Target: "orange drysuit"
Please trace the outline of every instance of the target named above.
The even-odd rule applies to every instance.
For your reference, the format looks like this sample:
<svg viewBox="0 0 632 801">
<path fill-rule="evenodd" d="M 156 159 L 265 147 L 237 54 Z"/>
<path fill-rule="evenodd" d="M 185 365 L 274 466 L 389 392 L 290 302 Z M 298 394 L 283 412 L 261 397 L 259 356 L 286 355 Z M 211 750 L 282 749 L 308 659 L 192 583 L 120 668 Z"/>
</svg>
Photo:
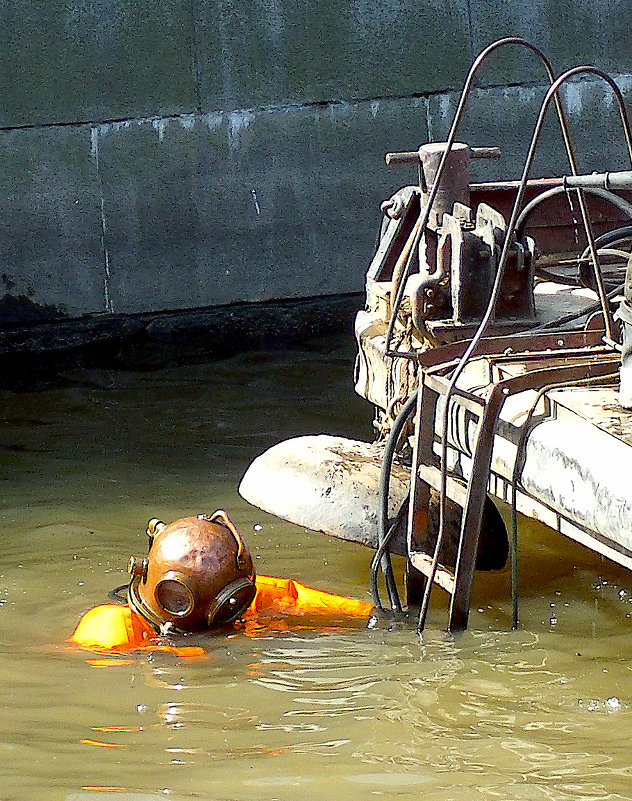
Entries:
<svg viewBox="0 0 632 801">
<path fill-rule="evenodd" d="M 245 633 L 249 633 L 247 624 L 252 623 L 261 630 L 265 620 L 295 616 L 319 617 L 340 624 L 346 618 L 368 618 L 374 606 L 369 603 L 316 590 L 290 579 L 256 576 L 256 594 L 244 617 L 246 622 Z M 158 636 L 153 626 L 129 606 L 106 604 L 91 609 L 83 616 L 69 641 L 86 650 L 97 651 L 144 649 L 173 651 L 181 656 L 199 656 L 204 653 L 203 649 L 190 646 L 179 647 L 161 644 L 156 641 Z"/>
</svg>

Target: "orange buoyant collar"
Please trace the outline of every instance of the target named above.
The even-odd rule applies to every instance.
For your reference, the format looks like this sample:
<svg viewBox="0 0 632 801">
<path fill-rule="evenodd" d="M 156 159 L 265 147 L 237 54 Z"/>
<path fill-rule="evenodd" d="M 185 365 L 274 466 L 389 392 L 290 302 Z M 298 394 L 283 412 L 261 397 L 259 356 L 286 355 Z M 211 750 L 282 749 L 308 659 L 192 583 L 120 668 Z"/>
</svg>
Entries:
<svg viewBox="0 0 632 801">
<path fill-rule="evenodd" d="M 247 624 L 253 624 L 258 620 L 262 621 L 287 617 L 308 617 L 339 622 L 345 618 L 369 618 L 373 609 L 373 604 L 316 590 L 291 579 L 257 576 L 256 581 L 256 594 L 252 603 L 243 616 Z M 194 646 L 179 646 L 165 645 L 157 641 L 158 634 L 152 624 L 127 605 L 106 604 L 91 609 L 84 615 L 69 641 L 86 650 L 97 651 L 121 651 L 142 649 L 171 651 L 181 656 L 199 657 L 204 654 L 204 649 Z"/>
<path fill-rule="evenodd" d="M 69 642 L 73 642 L 84 650 L 99 651 L 119 651 L 143 649 L 171 652 L 183 657 L 199 658 L 206 656 L 203 648 L 195 646 L 178 646 L 164 645 L 156 642 L 157 633 L 152 625 L 128 606 L 106 604 L 91 609 L 83 616 Z"/>
<path fill-rule="evenodd" d="M 373 604 L 317 590 L 293 580 L 263 576 L 257 576 L 256 581 L 257 592 L 253 602 L 243 617 L 247 619 L 260 616 L 302 616 L 351 617 L 368 618 L 373 610 Z"/>
<path fill-rule="evenodd" d="M 70 640 L 83 648 L 94 650 L 107 649 L 133 649 L 148 644 L 151 639 L 156 637 L 156 631 L 150 623 L 127 607 L 113 604 L 105 604 L 92 609 L 85 614 L 81 620 Z"/>
</svg>

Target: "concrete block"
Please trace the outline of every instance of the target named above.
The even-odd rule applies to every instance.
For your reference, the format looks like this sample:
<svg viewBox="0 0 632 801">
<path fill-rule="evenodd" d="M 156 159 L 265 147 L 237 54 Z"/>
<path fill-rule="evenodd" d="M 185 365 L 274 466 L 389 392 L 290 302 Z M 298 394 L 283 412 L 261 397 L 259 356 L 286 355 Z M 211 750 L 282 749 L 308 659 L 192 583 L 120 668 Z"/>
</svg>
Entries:
<svg viewBox="0 0 632 801">
<path fill-rule="evenodd" d="M 383 157 L 387 150 L 410 149 L 426 139 L 426 101 L 421 99 L 413 101 L 382 101 L 245 113 L 201 115 L 99 126 L 97 140 L 104 192 L 112 304 L 115 312 L 179 309 L 237 302 L 361 292 L 379 221 L 379 202 L 413 177 L 410 167 L 388 173 Z"/>
<path fill-rule="evenodd" d="M 473 180 L 504 180 L 517 179 L 521 176 L 530 141 L 547 86 L 507 87 L 473 91 L 457 139 L 472 145 L 499 145 L 502 150 L 502 158 L 497 161 L 476 161 L 472 163 Z M 570 84 L 562 90 L 562 97 L 567 114 L 578 160 L 580 171 L 619 169 L 629 168 L 629 162 L 624 161 L 625 144 L 610 93 L 599 82 L 588 81 Z M 550 106 L 530 177 L 545 177 L 569 173 L 568 161 L 553 104 Z M 446 137 L 455 112 L 458 96 L 452 93 L 430 97 L 429 102 L 429 124 L 431 139 L 441 140 Z M 627 94 L 632 86 L 629 78 L 621 82 Z"/>
<path fill-rule="evenodd" d="M 610 87 L 605 82 L 598 80 L 584 80 L 566 84 L 561 92 L 578 158 L 579 170 L 583 172 L 623 170 L 628 170 L 632 168 L 631 156 L 626 147 L 621 118 Z M 630 102 L 632 98 L 632 74 L 614 76 L 623 95 L 628 114 L 630 114 Z"/>
<path fill-rule="evenodd" d="M 502 150 L 502 159 L 487 161 L 477 160 L 472 162 L 472 180 L 512 180 L 520 177 L 529 142 L 529 138 L 534 128 L 538 110 L 545 93 L 545 87 L 515 88 L 499 88 L 472 91 L 456 139 L 473 146 L 500 146 Z M 459 98 L 455 92 L 428 98 L 430 139 L 438 141 L 444 140 L 452 122 Z M 551 174 L 551 149 L 548 144 L 553 129 L 550 123 L 542 140 L 543 148 L 538 156 L 533 175 Z"/>
<path fill-rule="evenodd" d="M 467 0 L 454 0 L 447 4 L 439 0 L 403 0 L 393 3 L 323 0 L 317 3 L 307 3 L 302 0 L 258 0 L 245 4 L 232 0 L 213 0 L 197 6 L 196 35 L 203 110 L 249 108 L 295 102 L 315 102 L 393 97 L 424 93 L 459 86 L 470 59 Z"/>
<path fill-rule="evenodd" d="M 97 0 L 93 2 L 74 2 L 70 0 L 13 0 L 0 3 L 0 24 L 4 33 L 0 55 L 0 71 L 3 77 L 3 99 L 0 109 L 0 125 L 5 126 L 115 119 L 131 116 L 176 113 L 196 109 L 192 59 L 193 26 L 190 0 Z"/>
<path fill-rule="evenodd" d="M 514 0 L 482 0 L 470 5 L 473 50 L 475 55 L 495 39 L 509 35 L 522 37 L 541 48 L 552 63 L 556 75 L 579 64 L 593 64 L 608 72 L 628 72 L 630 63 L 630 42 L 628 33 L 632 25 L 632 6 L 628 3 L 604 3 L 599 0 L 543 0 L 537 3 L 519 3 Z M 544 84 L 545 74 L 538 59 L 520 46 L 511 46 L 494 55 L 482 70 L 479 85 L 510 84 L 535 82 Z"/>
<path fill-rule="evenodd" d="M 101 241 L 100 202 L 96 166 L 91 154 L 90 128 L 88 126 L 0 131 L 0 297 L 0 324 L 106 311 L 104 262 Z"/>
</svg>

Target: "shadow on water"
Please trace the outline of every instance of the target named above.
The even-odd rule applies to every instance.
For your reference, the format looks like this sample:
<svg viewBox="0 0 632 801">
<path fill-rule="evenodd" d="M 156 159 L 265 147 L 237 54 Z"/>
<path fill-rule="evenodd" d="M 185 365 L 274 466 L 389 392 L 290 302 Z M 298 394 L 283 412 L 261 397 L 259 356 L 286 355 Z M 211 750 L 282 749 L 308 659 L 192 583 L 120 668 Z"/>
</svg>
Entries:
<svg viewBox="0 0 632 801">
<path fill-rule="evenodd" d="M 330 591 L 368 598 L 368 552 L 274 519 L 241 501 L 235 487 L 252 457 L 287 435 L 327 431 L 370 439 L 370 408 L 352 393 L 352 347 L 336 341 L 317 349 L 247 354 L 222 361 L 141 371 L 98 369 L 67 370 L 54 381 L 22 382 L 0 391 L 0 449 L 3 537 L 0 543 L 0 664 L 5 699 L 0 711 L 0 796 L 9 799 L 264 799 L 405 798 L 420 794 L 425 799 L 612 799 L 628 797 L 631 718 L 629 641 L 632 583 L 629 574 L 536 524 L 521 525 L 521 629 L 511 633 L 508 572 L 477 575 L 470 631 L 454 639 L 445 634 L 445 598 L 435 593 L 428 629 L 420 642 L 411 622 L 323 630 L 295 629 L 254 638 L 238 634 L 196 638 L 207 652 L 204 660 L 182 660 L 168 654 L 129 654 L 109 660 L 98 654 L 80 653 L 64 643 L 84 610 L 105 600 L 109 589 L 125 581 L 128 556 L 145 550 L 144 526 L 152 515 L 168 520 L 221 506 L 229 510 L 250 544 L 259 573 L 290 576 Z"/>
</svg>

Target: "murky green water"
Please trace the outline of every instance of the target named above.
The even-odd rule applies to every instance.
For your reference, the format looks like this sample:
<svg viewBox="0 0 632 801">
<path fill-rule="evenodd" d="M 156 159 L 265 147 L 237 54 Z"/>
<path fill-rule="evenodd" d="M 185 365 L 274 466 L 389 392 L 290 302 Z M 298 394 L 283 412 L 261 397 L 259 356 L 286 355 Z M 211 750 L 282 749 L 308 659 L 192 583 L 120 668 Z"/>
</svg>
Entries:
<svg viewBox="0 0 632 801">
<path fill-rule="evenodd" d="M 330 591 L 368 598 L 368 552 L 280 522 L 246 505 L 236 493 L 237 481 L 252 457 L 272 443 L 291 434 L 327 431 L 370 438 L 369 408 L 352 394 L 349 347 L 327 353 L 257 354 L 205 365 L 148 372 L 77 371 L 54 387 L 0 392 L 2 507 L 0 590 L 0 674 L 4 683 L 0 719 L 0 799 L 152 798 L 280 801 L 383 798 L 466 799 L 627 799 L 632 797 L 632 663 L 629 631 L 632 608 L 632 576 L 538 526 L 522 530 L 521 630 L 509 632 L 508 574 L 478 580 L 470 631 L 454 640 L 443 634 L 445 603 L 437 592 L 428 629 L 421 644 L 410 626 L 286 632 L 255 640 L 244 636 L 203 638 L 208 658 L 190 662 L 167 654 L 135 655 L 108 669 L 91 666 L 88 655 L 63 644 L 84 610 L 104 601 L 108 590 L 124 581 L 128 556 L 145 551 L 145 522 L 154 515 L 166 520 L 222 506 L 230 511 L 256 555 L 258 573 L 290 576 Z"/>
</svg>

